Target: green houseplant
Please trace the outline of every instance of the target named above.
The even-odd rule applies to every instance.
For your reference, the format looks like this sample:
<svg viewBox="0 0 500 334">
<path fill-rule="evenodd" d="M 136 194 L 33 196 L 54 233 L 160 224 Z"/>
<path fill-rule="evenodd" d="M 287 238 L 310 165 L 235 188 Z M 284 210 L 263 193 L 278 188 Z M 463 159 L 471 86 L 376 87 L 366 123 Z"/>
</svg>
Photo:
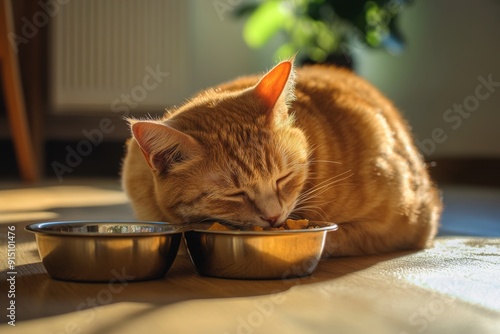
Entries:
<svg viewBox="0 0 500 334">
<path fill-rule="evenodd" d="M 239 7 L 236 16 L 247 18 L 244 29 L 243 36 L 247 44 L 254 48 L 260 48 L 272 39 L 276 34 L 283 34 L 285 42 L 280 45 L 275 54 L 276 58 L 282 59 L 289 57 L 298 51 L 301 62 L 335 62 L 349 67 L 351 55 L 355 48 L 367 47 L 384 49 L 391 53 L 398 53 L 402 51 L 404 44 L 403 39 L 396 24 L 397 18 L 401 12 L 412 0 L 374 0 L 370 1 L 354 0 L 262 0 L 251 3 L 247 3 Z"/>
</svg>

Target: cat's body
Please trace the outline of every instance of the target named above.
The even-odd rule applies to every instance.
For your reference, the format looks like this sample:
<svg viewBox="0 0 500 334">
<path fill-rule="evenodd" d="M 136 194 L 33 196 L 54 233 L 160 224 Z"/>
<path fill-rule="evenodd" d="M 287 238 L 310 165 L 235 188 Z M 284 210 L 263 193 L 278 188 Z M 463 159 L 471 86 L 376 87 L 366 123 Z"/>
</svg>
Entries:
<svg viewBox="0 0 500 334">
<path fill-rule="evenodd" d="M 317 66 L 298 69 L 295 78 L 291 62 L 282 62 L 259 81 L 259 77 L 241 78 L 202 93 L 158 122 L 131 121 L 134 138 L 129 143 L 123 171 L 123 184 L 133 204 L 137 219 L 181 222 L 212 218 L 224 220 L 234 224 L 279 225 L 291 214 L 298 217 L 335 222 L 340 226 L 327 242 L 326 255 L 349 255 L 375 253 L 427 246 L 435 235 L 441 210 L 441 203 L 438 192 L 430 180 L 424 162 L 415 147 L 405 122 L 390 102 L 371 86 L 350 72 L 330 67 Z"/>
</svg>

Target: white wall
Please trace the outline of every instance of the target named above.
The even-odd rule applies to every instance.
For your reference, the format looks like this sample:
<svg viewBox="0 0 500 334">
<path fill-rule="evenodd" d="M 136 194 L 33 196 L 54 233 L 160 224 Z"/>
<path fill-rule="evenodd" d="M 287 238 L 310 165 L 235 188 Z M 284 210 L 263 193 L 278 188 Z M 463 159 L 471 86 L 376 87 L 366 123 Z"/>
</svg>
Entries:
<svg viewBox="0 0 500 334">
<path fill-rule="evenodd" d="M 193 92 L 232 79 L 239 76 L 263 72 L 274 64 L 272 45 L 260 50 L 250 49 L 243 40 L 242 35 L 244 20 L 235 18 L 231 9 L 223 12 L 222 10 L 217 11 L 212 0 L 190 0 L 191 39 L 192 61 L 193 67 L 190 76 Z M 238 0 L 221 0 L 230 8 L 236 8 L 232 4 L 243 2 Z"/>
<path fill-rule="evenodd" d="M 482 88 L 478 89 L 480 96 L 490 93 L 489 97 L 479 101 L 479 105 L 474 107 L 476 87 L 480 84 L 479 75 L 486 79 L 490 76 L 500 86 L 500 1 L 492 0 L 478 0 L 474 1 L 462 0 L 417 0 L 403 11 L 400 24 L 407 41 L 407 49 L 402 56 L 392 56 L 380 51 L 364 50 L 357 54 L 357 71 L 394 100 L 407 117 L 418 140 L 426 143 L 424 150 L 434 157 L 464 156 L 469 157 L 500 157 L 500 87 L 495 87 L 493 92 L 488 92 Z M 469 102 L 470 116 L 465 118 L 447 110 L 457 104 L 464 104 Z M 435 148 L 430 143 L 433 131 L 437 132 L 440 143 L 434 140 Z M 464 109 L 466 116 L 468 111 Z"/>
<path fill-rule="evenodd" d="M 383 51 L 376 51 L 364 48 L 356 51 L 356 71 L 376 86 L 392 99 L 408 119 L 418 141 L 425 144 L 423 149 L 430 157 L 500 157 L 500 87 L 494 87 L 495 91 L 485 100 L 474 100 L 475 91 L 480 82 L 479 75 L 486 79 L 491 75 L 494 82 L 500 82 L 500 1 L 492 0 L 417 0 L 402 12 L 400 24 L 407 42 L 405 53 L 396 57 Z M 231 11 L 224 12 L 221 17 L 214 7 L 214 1 L 190 0 L 192 67 L 189 75 L 193 92 L 244 74 L 263 72 L 274 64 L 273 56 L 274 48 L 272 44 L 261 50 L 253 50 L 247 47 L 242 39 L 243 21 L 234 19 Z M 453 108 L 454 104 L 462 104 L 466 98 L 468 103 L 479 101 L 479 105 L 466 119 L 453 112 L 447 112 L 448 122 L 442 118 L 449 108 Z M 230 6 L 239 0 L 221 0 Z"/>
</svg>

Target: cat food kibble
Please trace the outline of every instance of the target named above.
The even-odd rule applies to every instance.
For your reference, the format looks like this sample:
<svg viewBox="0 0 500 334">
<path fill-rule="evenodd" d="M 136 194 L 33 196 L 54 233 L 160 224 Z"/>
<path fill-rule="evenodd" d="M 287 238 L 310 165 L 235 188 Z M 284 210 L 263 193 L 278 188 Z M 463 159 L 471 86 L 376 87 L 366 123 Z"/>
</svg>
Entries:
<svg viewBox="0 0 500 334">
<path fill-rule="evenodd" d="M 288 219 L 287 219 L 285 223 L 285 228 L 291 230 L 301 229 L 305 229 L 308 228 L 309 222 L 309 220 L 305 219 L 298 220 Z"/>
<path fill-rule="evenodd" d="M 228 227 L 217 222 L 214 222 L 208 229 L 208 230 L 213 231 L 228 231 L 233 230 Z"/>
<path fill-rule="evenodd" d="M 249 228 L 250 231 L 267 231 L 288 230 L 297 230 L 304 229 L 315 228 L 315 226 L 309 226 L 309 220 L 305 219 L 295 220 L 291 219 L 287 219 L 283 226 L 277 227 L 269 227 L 265 228 L 256 225 Z M 214 222 L 208 229 L 210 231 L 240 231 L 237 229 L 233 229 L 226 226 L 218 222 Z"/>
</svg>

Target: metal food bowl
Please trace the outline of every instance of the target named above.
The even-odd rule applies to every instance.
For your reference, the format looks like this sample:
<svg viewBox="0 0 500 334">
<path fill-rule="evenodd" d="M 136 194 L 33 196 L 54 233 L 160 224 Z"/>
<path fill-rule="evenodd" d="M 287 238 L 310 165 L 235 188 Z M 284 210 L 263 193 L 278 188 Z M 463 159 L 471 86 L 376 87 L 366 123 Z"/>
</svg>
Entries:
<svg viewBox="0 0 500 334">
<path fill-rule="evenodd" d="M 51 277 L 57 279 L 75 281 L 89 281 L 98 282 L 122 279 L 133 281 L 154 279 L 163 277 L 169 269 L 177 254 L 183 231 L 169 223 L 133 221 L 63 221 L 32 224 L 26 227 L 27 231 L 35 233 L 38 250 L 44 266 Z"/>
<path fill-rule="evenodd" d="M 312 229 L 290 230 L 255 231 L 215 231 L 207 230 L 208 226 L 199 226 L 184 233 L 186 244 L 191 260 L 199 274 L 212 277 L 242 279 L 284 279 L 309 275 L 315 270 L 321 257 L 327 233 L 338 229 L 337 224 L 321 222 L 309 222 L 317 227 Z"/>
</svg>

